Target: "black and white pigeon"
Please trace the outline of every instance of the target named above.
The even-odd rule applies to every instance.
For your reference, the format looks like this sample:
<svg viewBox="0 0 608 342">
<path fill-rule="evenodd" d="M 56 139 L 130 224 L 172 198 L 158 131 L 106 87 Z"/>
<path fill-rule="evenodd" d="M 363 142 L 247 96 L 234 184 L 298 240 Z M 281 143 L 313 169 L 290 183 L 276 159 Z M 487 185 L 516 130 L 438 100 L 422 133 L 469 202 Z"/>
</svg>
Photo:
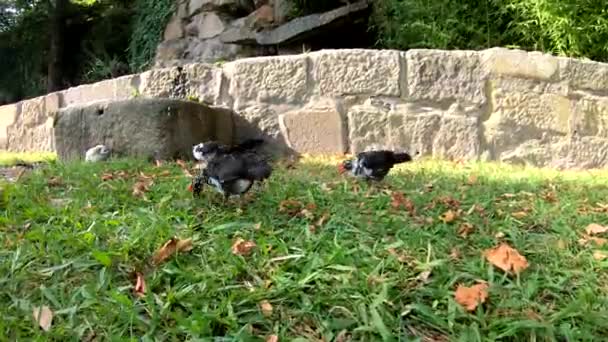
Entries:
<svg viewBox="0 0 608 342">
<path fill-rule="evenodd" d="M 382 181 L 393 167 L 398 164 L 412 161 L 412 158 L 410 154 L 403 152 L 401 153 L 388 150 L 377 150 L 375 151 L 369 151 L 358 153 L 355 158 L 341 162 L 338 166 L 339 172 L 342 174 L 348 172 L 355 177 L 362 178 L 368 181 Z"/>
<path fill-rule="evenodd" d="M 256 158 L 252 155 L 222 154 L 210 160 L 206 168 L 202 169 L 199 175 L 193 179 L 192 183 L 189 188 L 195 197 L 199 196 L 203 186 L 207 185 L 212 186 L 215 190 L 224 195 L 224 199 L 228 199 L 232 195 L 240 196 L 248 192 L 256 181 L 261 182 L 270 177 L 272 170 L 271 165 L 266 161 L 260 158 Z"/>
<path fill-rule="evenodd" d="M 213 140 L 198 144 L 193 146 L 193 155 L 196 160 L 208 163 L 216 157 L 229 154 L 234 154 L 251 153 L 259 146 L 266 142 L 262 139 L 249 139 L 233 146 L 229 146 Z"/>
</svg>

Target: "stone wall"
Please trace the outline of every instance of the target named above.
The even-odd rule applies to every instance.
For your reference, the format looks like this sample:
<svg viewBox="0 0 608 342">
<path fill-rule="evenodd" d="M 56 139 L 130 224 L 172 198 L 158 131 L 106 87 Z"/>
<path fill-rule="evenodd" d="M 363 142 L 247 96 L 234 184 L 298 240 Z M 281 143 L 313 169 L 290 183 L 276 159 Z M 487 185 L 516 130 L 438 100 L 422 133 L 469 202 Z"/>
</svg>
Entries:
<svg viewBox="0 0 608 342">
<path fill-rule="evenodd" d="M 608 64 L 498 48 L 482 51 L 410 50 L 406 52 L 387 50 L 328 50 L 298 55 L 242 59 L 219 66 L 197 64 L 155 70 L 79 87 L 10 105 L 0 107 L 0 138 L 3 148 L 14 151 L 38 150 L 49 151 L 54 149 L 52 135 L 52 113 L 58 108 L 99 100 L 128 98 L 133 96 L 186 98 L 232 109 L 237 115 L 235 134 L 241 139 L 253 136 L 271 137 L 278 146 L 286 146 L 299 152 L 324 153 L 356 152 L 372 147 L 401 148 L 440 158 L 497 160 L 541 166 L 594 168 L 608 165 Z"/>
</svg>

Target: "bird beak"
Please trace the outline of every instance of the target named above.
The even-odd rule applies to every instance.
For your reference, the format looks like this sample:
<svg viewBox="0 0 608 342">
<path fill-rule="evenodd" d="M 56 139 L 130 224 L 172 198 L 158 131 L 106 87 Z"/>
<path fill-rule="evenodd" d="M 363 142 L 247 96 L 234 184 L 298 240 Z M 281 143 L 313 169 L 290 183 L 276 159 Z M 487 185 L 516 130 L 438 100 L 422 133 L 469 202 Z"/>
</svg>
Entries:
<svg viewBox="0 0 608 342">
<path fill-rule="evenodd" d="M 338 166 L 338 172 L 341 174 L 343 174 L 346 170 L 344 166 L 344 164 L 340 163 Z"/>
<path fill-rule="evenodd" d="M 188 189 L 188 191 L 192 192 L 193 191 L 193 187 L 192 184 L 189 184 Z"/>
</svg>

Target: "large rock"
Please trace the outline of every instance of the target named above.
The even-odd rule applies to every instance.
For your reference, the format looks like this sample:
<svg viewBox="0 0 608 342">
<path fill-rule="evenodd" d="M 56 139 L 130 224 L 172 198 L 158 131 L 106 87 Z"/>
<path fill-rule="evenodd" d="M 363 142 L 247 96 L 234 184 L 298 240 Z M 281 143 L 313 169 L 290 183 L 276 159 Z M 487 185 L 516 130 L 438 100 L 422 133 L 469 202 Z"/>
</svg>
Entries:
<svg viewBox="0 0 608 342">
<path fill-rule="evenodd" d="M 81 159 L 87 149 L 98 144 L 104 144 L 111 148 L 114 156 L 174 158 L 176 157 L 190 159 L 192 146 L 204 140 L 217 139 L 225 143 L 231 143 L 233 127 L 229 111 L 211 107 L 197 103 L 165 99 L 145 99 L 141 98 L 116 102 L 107 102 L 68 108 L 59 110 L 56 116 L 54 125 L 55 135 L 55 145 L 59 158 L 63 160 Z"/>
<path fill-rule="evenodd" d="M 282 132 L 288 146 L 295 151 L 302 153 L 339 154 L 346 152 L 346 143 L 344 121 L 337 105 L 329 103 L 319 103 L 303 109 L 290 112 L 280 115 L 279 119 Z"/>
<path fill-rule="evenodd" d="M 8 127 L 12 125 L 15 121 L 17 117 L 18 111 L 18 104 L 9 104 L 11 105 L 0 106 L 0 149 L 6 149 L 8 142 L 8 135 L 7 131 Z"/>
<path fill-rule="evenodd" d="M 488 76 L 488 71 L 482 63 L 479 53 L 472 51 L 459 51 L 425 50 L 412 49 L 406 52 L 408 96 L 413 100 L 433 103 L 458 102 L 466 106 L 472 106 L 476 107 L 486 103 L 485 82 Z"/>
<path fill-rule="evenodd" d="M 213 12 L 204 12 L 194 16 L 191 22 L 186 29 L 189 35 L 199 36 L 197 38 L 204 39 L 212 38 L 217 36 L 224 31 L 225 26 L 223 22 L 217 14 Z"/>
<path fill-rule="evenodd" d="M 309 54 L 313 80 L 316 84 L 316 90 L 321 95 L 373 95 L 400 96 L 400 77 L 401 69 L 399 52 L 388 50 L 373 50 L 353 49 L 351 50 L 326 50 Z"/>
</svg>

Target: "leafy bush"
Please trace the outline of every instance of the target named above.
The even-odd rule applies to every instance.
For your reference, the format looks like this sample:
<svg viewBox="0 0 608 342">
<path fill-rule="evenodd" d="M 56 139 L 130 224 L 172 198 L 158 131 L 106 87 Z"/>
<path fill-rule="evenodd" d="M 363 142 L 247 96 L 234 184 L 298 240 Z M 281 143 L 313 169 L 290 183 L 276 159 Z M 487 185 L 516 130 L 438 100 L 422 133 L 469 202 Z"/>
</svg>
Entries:
<svg viewBox="0 0 608 342">
<path fill-rule="evenodd" d="M 169 19 L 174 10 L 174 0 L 135 0 L 136 15 L 133 24 L 133 29 L 132 36 L 129 48 L 129 62 L 130 66 L 133 71 L 140 71 L 148 67 L 155 56 L 157 45 L 161 42 L 162 34 Z"/>
<path fill-rule="evenodd" d="M 376 0 L 374 4 L 374 8 L 371 25 L 378 35 L 378 46 L 397 49 L 424 48 L 453 49 L 481 49 L 497 46 L 515 47 L 530 50 L 536 50 L 574 57 L 586 57 L 601 61 L 608 61 L 608 8 L 604 0 L 467 0 L 460 1 L 439 0 Z"/>
</svg>

